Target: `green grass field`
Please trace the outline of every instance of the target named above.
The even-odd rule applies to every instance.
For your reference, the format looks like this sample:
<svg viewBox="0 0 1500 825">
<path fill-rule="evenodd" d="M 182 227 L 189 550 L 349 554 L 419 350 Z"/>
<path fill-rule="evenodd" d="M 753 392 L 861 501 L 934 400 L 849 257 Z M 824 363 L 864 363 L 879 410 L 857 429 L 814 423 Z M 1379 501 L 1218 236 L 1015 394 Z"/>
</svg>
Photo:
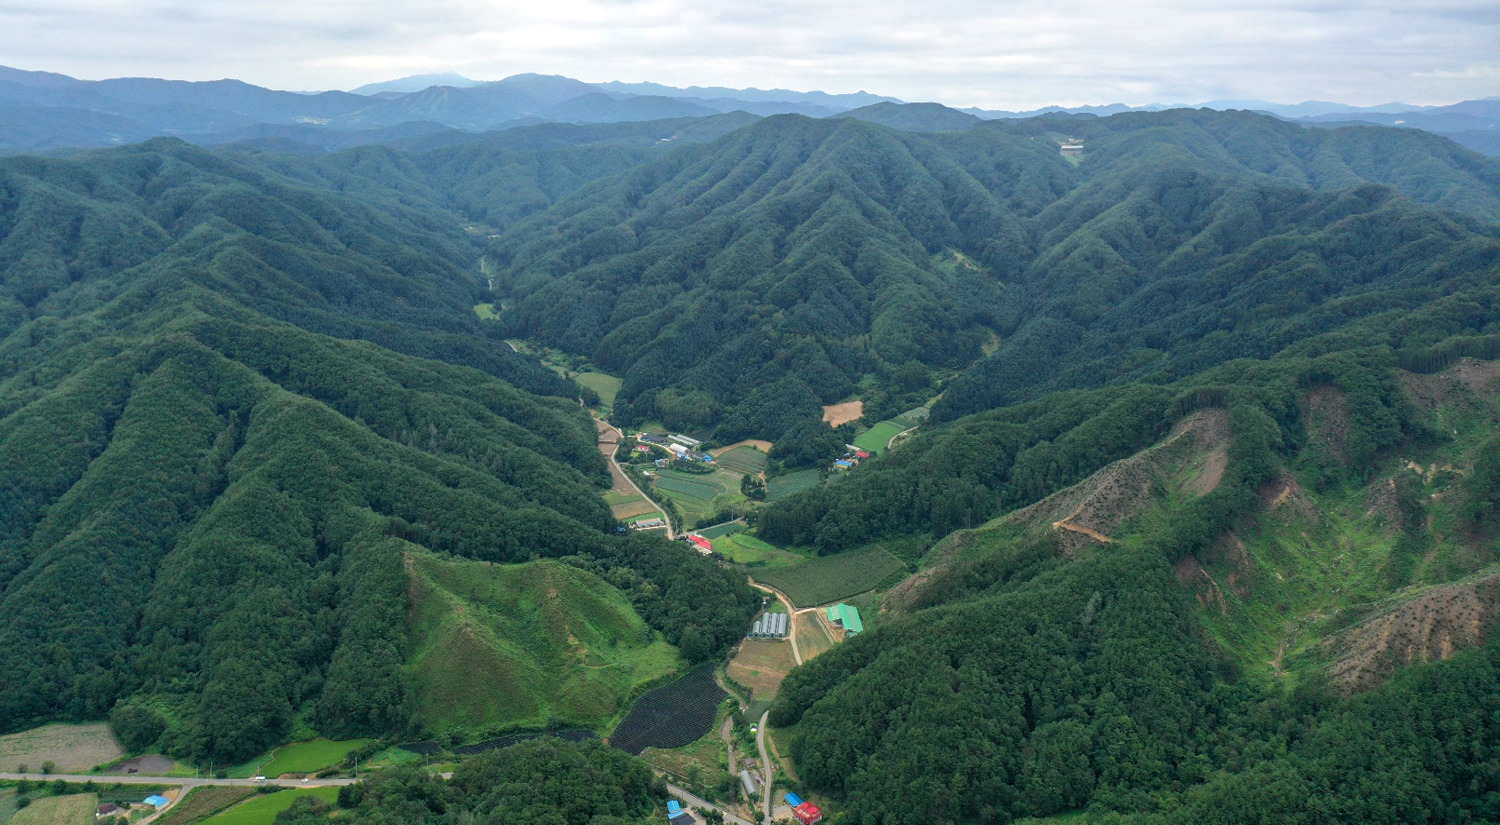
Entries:
<svg viewBox="0 0 1500 825">
<path fill-rule="evenodd" d="M 724 468 L 743 474 L 757 474 L 765 470 L 767 462 L 767 455 L 752 447 L 742 446 L 729 451 L 721 455 L 715 455 L 716 464 Z"/>
<path fill-rule="evenodd" d="M 286 745 L 274 750 L 271 761 L 259 767 L 260 773 L 272 778 L 287 773 L 303 774 L 312 773 L 342 762 L 350 752 L 374 741 L 370 739 L 359 739 L 340 741 L 319 738 L 313 740 Z"/>
<path fill-rule="evenodd" d="M 592 389 L 599 395 L 602 407 L 612 408 L 622 382 L 621 378 L 598 372 L 583 372 L 574 376 L 576 381 L 582 386 Z"/>
<path fill-rule="evenodd" d="M 677 652 L 648 627 L 621 592 L 593 574 L 549 560 L 516 565 L 496 565 L 413 554 L 414 575 L 411 646 L 407 667 L 413 683 L 417 720 L 435 734 L 484 732 L 557 723 L 603 729 L 622 709 L 621 705 L 637 686 L 674 672 L 679 664 Z"/>
<path fill-rule="evenodd" d="M 11 825 L 88 825 L 95 821 L 95 808 L 97 804 L 97 796 L 91 793 L 57 796 L 45 796 L 34 798 L 30 805 L 15 812 L 10 821 Z"/>
<path fill-rule="evenodd" d="M 853 443 L 858 447 L 875 455 L 885 451 L 891 438 L 906 428 L 893 421 L 882 421 L 873 426 L 870 430 L 856 437 Z"/>
<path fill-rule="evenodd" d="M 879 545 L 870 546 L 832 556 L 825 556 L 788 566 L 755 571 L 754 577 L 757 581 L 780 590 L 799 608 L 821 605 L 842 600 L 873 589 L 887 577 L 906 569 L 901 560 Z"/>
<path fill-rule="evenodd" d="M 258 796 L 201 821 L 201 825 L 272 825 L 279 813 L 289 808 L 299 797 L 312 796 L 330 804 L 337 800 L 338 787 L 318 787 L 289 789 Z"/>
<path fill-rule="evenodd" d="M 796 564 L 805 558 L 781 549 L 764 541 L 744 533 L 737 533 L 713 539 L 715 552 L 737 563 L 753 566 L 771 566 Z"/>
<path fill-rule="evenodd" d="M 660 474 L 656 481 L 656 486 L 667 493 L 709 501 L 727 489 L 710 480 L 713 476 L 696 476 L 668 471 Z"/>
<path fill-rule="evenodd" d="M 800 491 L 813 487 L 820 483 L 819 472 L 815 470 L 804 470 L 770 479 L 767 483 L 767 499 L 774 502 Z"/>
<path fill-rule="evenodd" d="M 240 802 L 257 793 L 257 788 L 242 786 L 206 786 L 193 789 L 185 798 L 175 804 L 156 821 L 157 825 L 188 825 Z"/>
</svg>

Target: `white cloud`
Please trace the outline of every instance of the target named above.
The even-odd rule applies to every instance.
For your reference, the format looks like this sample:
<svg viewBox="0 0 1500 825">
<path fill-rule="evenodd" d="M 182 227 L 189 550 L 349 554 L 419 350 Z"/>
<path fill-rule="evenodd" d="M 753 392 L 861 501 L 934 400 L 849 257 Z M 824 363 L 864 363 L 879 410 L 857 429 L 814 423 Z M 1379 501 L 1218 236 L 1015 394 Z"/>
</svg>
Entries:
<svg viewBox="0 0 1500 825">
<path fill-rule="evenodd" d="M 424 2 L 224 0 L 0 0 L 0 63 L 91 77 L 146 75 L 195 79 L 232 77 L 279 88 L 343 88 L 410 73 L 451 70 L 487 80 L 525 71 L 565 74 L 583 79 L 879 92 L 908 99 L 1002 108 L 1028 108 L 1049 103 L 1192 102 L 1221 97 L 1255 97 L 1287 102 L 1323 98 L 1358 104 L 1389 102 L 1435 103 L 1500 94 L 1500 4 L 1492 0 L 1329 0 L 1325 2 L 1176 0 L 1005 0 L 688 2 L 684 0 L 428 0 Z"/>
</svg>

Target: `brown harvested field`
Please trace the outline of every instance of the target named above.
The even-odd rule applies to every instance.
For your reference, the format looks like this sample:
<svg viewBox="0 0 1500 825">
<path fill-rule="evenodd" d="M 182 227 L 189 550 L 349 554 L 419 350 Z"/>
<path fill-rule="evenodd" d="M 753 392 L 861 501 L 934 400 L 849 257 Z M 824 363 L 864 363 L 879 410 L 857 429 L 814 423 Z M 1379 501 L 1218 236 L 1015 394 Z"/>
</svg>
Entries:
<svg viewBox="0 0 1500 825">
<path fill-rule="evenodd" d="M 808 612 L 796 614 L 793 619 L 798 643 L 798 650 L 805 664 L 833 647 L 834 642 L 817 610 Z"/>
<path fill-rule="evenodd" d="M 22 763 L 35 772 L 47 761 L 53 762 L 58 772 L 82 773 L 96 766 L 111 762 L 124 755 L 124 751 L 115 740 L 104 722 L 78 725 L 54 724 L 23 732 L 0 737 L 0 770 L 13 771 Z"/>
<path fill-rule="evenodd" d="M 727 453 L 732 450 L 739 447 L 748 446 L 753 447 L 765 453 L 769 453 L 773 447 L 772 442 L 756 439 L 746 439 L 714 450 L 715 454 Z"/>
<path fill-rule="evenodd" d="M 856 421 L 863 417 L 863 402 L 858 400 L 823 406 L 823 420 L 835 427 L 845 423 Z"/>
<path fill-rule="evenodd" d="M 30 805 L 16 812 L 10 821 L 12 825 L 88 825 L 95 821 L 95 814 L 98 798 L 94 793 L 57 796 L 45 796 L 34 799 Z"/>
<path fill-rule="evenodd" d="M 728 673 L 736 682 L 753 690 L 752 700 L 769 700 L 775 696 L 780 684 L 795 665 L 790 643 L 785 641 L 747 640 L 741 644 L 739 652 L 729 664 Z"/>
<path fill-rule="evenodd" d="M 639 497 L 636 501 L 612 507 L 612 514 L 618 521 L 644 514 L 657 512 L 657 508 L 649 501 Z"/>
</svg>

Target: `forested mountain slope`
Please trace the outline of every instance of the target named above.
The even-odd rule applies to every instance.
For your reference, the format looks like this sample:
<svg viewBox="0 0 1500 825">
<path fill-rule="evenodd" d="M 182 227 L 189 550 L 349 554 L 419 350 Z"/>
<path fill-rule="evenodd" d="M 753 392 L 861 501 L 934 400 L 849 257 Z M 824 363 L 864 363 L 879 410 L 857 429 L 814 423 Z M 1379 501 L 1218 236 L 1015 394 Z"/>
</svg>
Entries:
<svg viewBox="0 0 1500 825">
<path fill-rule="evenodd" d="M 1047 118 L 986 124 L 952 134 L 918 135 L 859 122 L 772 117 L 712 143 L 683 150 L 582 190 L 545 213 L 515 226 L 492 245 L 498 289 L 513 302 L 501 328 L 591 358 L 625 377 L 615 411 L 624 423 L 654 418 L 685 429 L 720 423 L 726 437 L 781 438 L 791 422 L 815 417 L 815 407 L 858 393 L 879 418 L 920 397 L 936 374 L 968 367 L 933 412 L 941 420 L 1059 389 L 1126 380 L 1174 380 L 1231 357 L 1266 355 L 1394 303 L 1409 306 L 1469 285 L 1496 266 L 1500 165 L 1431 135 L 1372 129 L 1308 130 L 1254 114 L 1176 111 L 1091 120 Z M 1077 133 L 1087 142 L 1081 165 L 1059 156 L 1056 140 Z M 760 389 L 784 379 L 773 402 Z"/>
<path fill-rule="evenodd" d="M 0 632 L 0 725 L 9 730 L 54 718 L 121 716 L 133 749 L 153 744 L 206 763 L 241 760 L 285 739 L 295 724 L 335 735 L 401 732 L 408 724 L 405 552 L 441 551 L 498 562 L 565 556 L 617 578 L 643 618 L 675 644 L 687 635 L 701 657 L 733 640 L 753 597 L 693 554 L 644 537 L 624 542 L 598 492 L 608 478 L 575 386 L 482 332 L 471 307 L 483 290 L 461 216 L 391 188 L 348 196 L 306 187 L 265 168 L 169 141 L 66 160 L 10 159 L 0 166 L 0 304 L 0 611 L 8 618 Z"/>
<path fill-rule="evenodd" d="M 886 597 L 883 623 L 794 672 L 783 686 L 771 723 L 795 727 L 790 746 L 805 782 L 841 797 L 855 821 L 899 821 L 912 808 L 943 821 L 988 821 L 1089 809 L 1085 821 L 1204 822 L 1285 821 L 1340 822 L 1486 821 L 1496 814 L 1492 767 L 1500 756 L 1491 710 L 1497 682 L 1491 621 L 1500 609 L 1495 501 L 1500 388 L 1496 363 L 1461 357 L 1500 354 L 1491 334 L 1399 357 L 1388 348 L 1356 348 L 1320 356 L 1232 362 L 1177 384 L 1061 394 L 942 427 L 819 493 L 804 493 L 766 512 L 762 534 L 777 539 L 811 509 L 824 514 L 816 541 L 861 540 L 845 531 L 875 512 L 902 513 L 943 477 L 936 456 L 982 455 L 996 461 L 1005 515 L 980 528 L 949 533 L 924 557 L 922 571 Z M 914 489 L 881 485 L 905 454 Z"/>
</svg>

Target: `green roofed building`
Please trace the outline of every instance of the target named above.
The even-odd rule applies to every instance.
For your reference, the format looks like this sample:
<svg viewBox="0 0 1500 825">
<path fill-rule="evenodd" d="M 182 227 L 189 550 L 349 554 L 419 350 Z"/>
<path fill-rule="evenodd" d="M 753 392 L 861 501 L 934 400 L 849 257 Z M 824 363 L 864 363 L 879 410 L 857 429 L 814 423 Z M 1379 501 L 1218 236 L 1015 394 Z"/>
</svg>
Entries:
<svg viewBox="0 0 1500 825">
<path fill-rule="evenodd" d="M 863 628 L 862 622 L 857 608 L 847 604 L 841 603 L 827 608 L 827 617 L 829 622 L 837 625 L 845 630 L 847 635 L 852 635 L 862 632 Z"/>
</svg>

